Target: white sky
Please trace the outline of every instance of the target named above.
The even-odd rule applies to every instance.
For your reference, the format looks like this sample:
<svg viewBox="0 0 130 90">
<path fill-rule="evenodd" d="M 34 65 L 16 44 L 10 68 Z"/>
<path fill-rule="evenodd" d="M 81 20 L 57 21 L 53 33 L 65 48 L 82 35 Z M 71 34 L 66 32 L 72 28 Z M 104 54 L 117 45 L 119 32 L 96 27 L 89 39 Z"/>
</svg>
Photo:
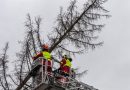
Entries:
<svg viewBox="0 0 130 90">
<path fill-rule="evenodd" d="M 100 34 L 100 39 L 104 41 L 104 46 L 97 49 L 88 53 L 84 54 L 80 56 L 78 55 L 73 62 L 75 68 L 77 66 L 81 68 L 81 70 L 88 69 L 88 74 L 81 79 L 84 82 L 91 85 L 100 90 L 130 90 L 130 54 L 129 56 L 130 50 L 130 32 L 129 28 L 130 20 L 130 11 L 129 13 L 130 5 L 130 1 L 128 0 L 108 0 L 108 1 L 104 6 L 111 12 L 109 13 L 113 16 L 111 18 L 106 20 L 106 26 Z M 53 29 L 54 20 L 56 19 L 56 16 L 59 11 L 59 7 L 62 6 L 66 6 L 70 0 L 0 0 L 0 49 L 2 49 L 7 41 L 11 42 L 10 43 L 10 48 L 9 53 L 11 54 L 10 58 L 15 57 L 15 52 L 19 50 L 19 45 L 17 42 L 18 40 L 22 40 L 24 36 L 25 29 L 24 27 L 24 23 L 26 19 L 26 13 L 30 13 L 32 17 L 40 15 L 43 18 L 42 25 L 43 32 L 40 32 L 44 35 L 44 31 L 48 32 Z M 85 0 L 79 0 L 80 3 Z"/>
</svg>

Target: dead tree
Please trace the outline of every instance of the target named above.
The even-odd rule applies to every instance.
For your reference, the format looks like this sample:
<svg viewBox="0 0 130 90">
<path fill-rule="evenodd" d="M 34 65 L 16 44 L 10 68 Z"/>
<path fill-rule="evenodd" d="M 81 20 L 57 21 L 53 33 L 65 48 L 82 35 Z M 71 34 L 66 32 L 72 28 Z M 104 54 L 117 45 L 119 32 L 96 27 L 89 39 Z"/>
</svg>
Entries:
<svg viewBox="0 0 130 90">
<path fill-rule="evenodd" d="M 99 24 L 97 21 L 103 17 L 105 17 L 107 18 L 111 16 L 106 13 L 109 12 L 105 9 L 104 9 L 102 5 L 106 0 L 90 0 L 85 3 L 83 8 L 82 11 L 78 11 L 77 9 L 78 9 L 76 4 L 76 0 L 73 0 L 70 5 L 67 9 L 65 13 L 61 7 L 60 13 L 57 18 L 57 24 L 54 31 L 53 32 L 49 37 L 51 44 L 50 52 L 52 52 L 54 50 L 58 52 L 66 51 L 72 53 L 80 53 L 84 51 L 86 51 L 91 48 L 92 49 L 93 49 L 98 46 L 100 46 L 104 43 L 102 42 L 95 42 L 98 37 L 97 34 L 95 35 L 96 32 L 100 32 L 101 30 L 104 26 L 104 24 Z M 70 48 L 66 48 L 68 45 L 76 47 L 79 50 L 75 52 L 73 47 L 72 52 Z"/>
<path fill-rule="evenodd" d="M 98 37 L 97 32 L 100 32 L 104 26 L 104 24 L 101 24 L 97 21 L 99 20 L 103 17 L 105 17 L 107 18 L 111 16 L 107 14 L 108 12 L 102 5 L 107 1 L 105 0 L 88 0 L 83 6 L 82 10 L 79 11 L 76 4 L 76 0 L 72 1 L 71 1 L 70 5 L 64 13 L 62 7 L 56 21 L 57 23 L 55 29 L 51 32 L 53 33 L 48 35 L 48 37 L 50 46 L 50 52 L 54 52 L 58 55 L 62 53 L 62 52 L 66 52 L 72 54 L 79 53 L 83 53 L 84 51 L 88 51 L 88 49 L 94 49 L 97 47 L 102 45 L 103 43 L 104 42 L 97 41 Z M 21 61 L 21 65 L 20 71 L 22 69 L 23 65 L 24 65 L 28 62 L 27 61 L 33 54 L 37 54 L 36 53 L 43 43 L 40 38 L 40 34 L 39 32 L 40 28 L 41 18 L 38 18 L 34 20 L 36 21 L 32 21 L 31 17 L 28 15 L 27 21 L 25 26 L 26 26 L 28 30 L 26 33 L 25 41 L 24 43 L 24 47 L 28 47 L 22 50 L 24 50 L 24 54 L 22 54 L 24 58 L 27 57 L 28 59 L 25 59 L 25 64 L 22 64 L 23 60 L 24 60 L 23 58 L 19 61 Z M 23 87 L 30 77 L 29 74 L 25 79 L 21 81 L 16 90 L 20 90 Z M 66 46 L 74 47 L 73 48 L 72 50 Z M 34 38 L 36 34 L 37 36 L 38 37 Z M 38 46 L 36 43 L 38 40 Z M 36 24 L 36 29 L 35 27 Z M 29 62 L 31 62 L 30 60 Z"/>
<path fill-rule="evenodd" d="M 8 43 L 6 43 L 5 48 L 3 50 L 3 54 L 1 54 L 0 59 L 0 85 L 2 88 L 0 89 L 6 90 L 10 90 L 11 89 L 11 85 L 8 80 L 9 76 L 8 78 L 9 74 L 7 73 L 8 69 L 8 61 L 9 63 L 8 58 L 7 52 L 8 48 Z"/>
<path fill-rule="evenodd" d="M 22 49 L 19 53 L 15 54 L 17 55 L 17 58 L 15 70 L 15 72 L 16 70 L 15 75 L 17 79 L 17 82 L 20 82 L 16 84 L 20 84 L 23 80 L 28 72 L 30 72 L 32 60 L 32 56 L 36 54 L 39 49 L 41 49 L 41 48 L 43 41 L 41 39 L 40 34 L 39 30 L 40 31 L 41 18 L 40 17 L 36 17 L 34 22 L 33 20 L 32 20 L 30 15 L 28 13 L 27 17 L 27 21 L 25 23 L 26 31 L 24 41 L 20 41 L 21 46 L 22 44 Z M 22 88 L 25 88 L 27 90 L 27 88 L 31 88 L 31 83 L 29 83 L 25 85 L 26 86 Z"/>
</svg>

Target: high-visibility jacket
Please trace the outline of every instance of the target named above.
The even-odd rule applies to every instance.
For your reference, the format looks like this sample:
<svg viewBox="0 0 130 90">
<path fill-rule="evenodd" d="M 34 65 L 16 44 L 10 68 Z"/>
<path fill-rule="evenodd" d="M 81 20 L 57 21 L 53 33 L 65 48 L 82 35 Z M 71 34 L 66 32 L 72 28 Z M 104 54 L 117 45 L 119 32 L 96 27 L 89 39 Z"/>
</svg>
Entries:
<svg viewBox="0 0 130 90">
<path fill-rule="evenodd" d="M 51 60 L 51 54 L 49 52 L 45 51 L 42 52 L 44 58 L 49 61 Z"/>
<path fill-rule="evenodd" d="M 63 66 L 67 66 L 71 68 L 72 64 L 68 58 L 66 61 L 66 64 Z"/>
<path fill-rule="evenodd" d="M 67 59 L 62 59 L 61 63 L 60 61 L 60 66 L 61 68 L 65 66 L 67 66 L 71 68 L 72 64 L 69 60 L 70 59 L 65 60 Z"/>
<path fill-rule="evenodd" d="M 43 51 L 37 54 L 37 55 L 33 57 L 34 60 L 40 57 L 44 57 L 46 60 L 50 61 L 51 59 L 51 54 L 47 51 Z"/>
<path fill-rule="evenodd" d="M 65 73 L 68 74 L 70 73 L 70 69 L 72 65 L 69 59 L 65 60 L 67 59 L 62 59 L 61 63 L 60 61 L 60 66 L 59 70 L 60 70 Z"/>
</svg>

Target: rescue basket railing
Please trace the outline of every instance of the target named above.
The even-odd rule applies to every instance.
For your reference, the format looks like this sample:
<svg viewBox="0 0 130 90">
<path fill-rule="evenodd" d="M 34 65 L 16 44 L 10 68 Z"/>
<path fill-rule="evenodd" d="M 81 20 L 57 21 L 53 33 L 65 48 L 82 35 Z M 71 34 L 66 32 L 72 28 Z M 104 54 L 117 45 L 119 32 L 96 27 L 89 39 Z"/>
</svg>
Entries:
<svg viewBox="0 0 130 90">
<path fill-rule="evenodd" d="M 33 83 L 36 83 L 32 85 L 35 87 L 36 87 L 43 83 L 47 83 L 45 84 L 49 83 L 49 78 L 53 75 L 52 72 L 48 72 L 48 68 L 50 68 L 50 70 L 53 66 L 53 62 L 51 59 L 50 64 L 49 64 L 48 60 L 44 59 L 46 58 L 40 57 L 39 58 L 35 60 L 32 64 L 32 68 L 31 66 L 33 72 L 37 71 L 35 77 L 34 75 L 33 80 L 34 78 Z"/>
<path fill-rule="evenodd" d="M 53 85 L 62 87 L 63 88 L 70 90 L 84 90 L 84 86 L 78 81 L 74 78 L 71 77 L 71 75 L 67 76 L 64 76 L 62 73 L 61 75 L 62 71 L 59 71 L 59 74 L 58 72 L 54 73 L 52 70 L 52 72 L 48 72 L 48 67 L 54 68 L 53 67 L 53 60 L 51 60 L 51 64 L 48 64 L 48 62 L 45 58 L 41 57 L 39 57 L 39 58 L 35 60 L 32 64 L 32 69 L 34 72 L 37 68 L 38 70 L 36 74 L 38 74 L 32 78 L 36 80 L 34 80 L 35 85 L 34 83 L 34 90 L 35 90 L 35 88 L 36 88 L 42 84 L 46 84 L 51 85 L 52 83 L 50 83 L 50 81 L 54 83 L 53 84 Z M 60 79 L 57 79 L 57 77 L 60 77 Z M 50 79 L 51 77 L 51 80 Z"/>
<path fill-rule="evenodd" d="M 67 76 L 63 76 L 65 75 L 60 73 L 64 73 L 63 72 L 59 70 L 58 72 L 54 74 L 54 84 L 59 86 L 59 85 L 64 88 L 70 90 L 84 90 L 84 86 L 80 83 L 79 82 L 79 81 L 74 78 L 71 77 L 71 75 Z M 57 77 L 60 77 L 58 80 Z"/>
</svg>

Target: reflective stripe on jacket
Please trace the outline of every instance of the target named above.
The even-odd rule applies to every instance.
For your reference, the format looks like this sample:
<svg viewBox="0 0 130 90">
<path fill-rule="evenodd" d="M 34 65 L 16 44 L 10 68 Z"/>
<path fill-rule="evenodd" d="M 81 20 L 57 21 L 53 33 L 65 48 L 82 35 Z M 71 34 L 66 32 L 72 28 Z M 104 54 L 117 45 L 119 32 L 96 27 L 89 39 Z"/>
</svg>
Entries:
<svg viewBox="0 0 130 90">
<path fill-rule="evenodd" d="M 45 51 L 42 52 L 44 58 L 49 61 L 51 60 L 51 54 L 49 52 Z"/>
</svg>

